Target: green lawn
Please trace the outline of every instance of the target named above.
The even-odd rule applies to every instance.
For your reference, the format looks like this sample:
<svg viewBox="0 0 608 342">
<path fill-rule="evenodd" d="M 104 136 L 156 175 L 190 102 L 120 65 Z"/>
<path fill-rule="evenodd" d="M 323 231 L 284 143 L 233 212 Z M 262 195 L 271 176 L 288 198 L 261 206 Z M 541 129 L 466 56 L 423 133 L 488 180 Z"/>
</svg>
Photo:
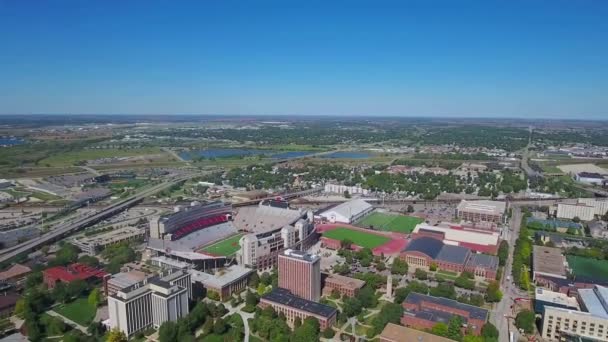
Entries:
<svg viewBox="0 0 608 342">
<path fill-rule="evenodd" d="M 67 318 L 83 326 L 87 327 L 94 318 L 96 314 L 96 307 L 89 304 L 87 298 L 79 298 L 74 301 L 70 303 L 61 305 L 53 309 L 54 311 Z"/>
<path fill-rule="evenodd" d="M 325 237 L 341 241 L 347 239 L 353 242 L 355 245 L 366 248 L 374 248 L 382 245 L 390 241 L 390 238 L 369 233 L 359 231 L 343 227 L 338 227 L 338 228 L 324 232 L 322 235 Z"/>
<path fill-rule="evenodd" d="M 568 263 L 573 272 L 577 276 L 584 277 L 597 280 L 608 281 L 608 261 L 569 255 L 567 258 Z"/>
<path fill-rule="evenodd" d="M 384 214 L 384 213 L 375 212 L 367 216 L 357 223 L 357 225 L 367 228 L 372 226 L 376 229 L 404 233 L 411 233 L 416 225 L 424 221 L 423 219 L 416 217 L 401 215 Z"/>
<path fill-rule="evenodd" d="M 93 160 L 102 158 L 119 157 L 138 156 L 150 154 L 159 154 L 163 152 L 159 148 L 155 147 L 145 147 L 147 148 L 131 149 L 86 149 L 64 153 L 56 154 L 44 159 L 39 162 L 39 165 L 58 166 L 70 166 L 79 161 Z"/>
<path fill-rule="evenodd" d="M 240 248 L 238 243 L 243 234 L 239 234 L 228 238 L 206 247 L 202 249 L 202 251 L 208 253 L 221 256 L 230 256 L 237 252 Z"/>
</svg>

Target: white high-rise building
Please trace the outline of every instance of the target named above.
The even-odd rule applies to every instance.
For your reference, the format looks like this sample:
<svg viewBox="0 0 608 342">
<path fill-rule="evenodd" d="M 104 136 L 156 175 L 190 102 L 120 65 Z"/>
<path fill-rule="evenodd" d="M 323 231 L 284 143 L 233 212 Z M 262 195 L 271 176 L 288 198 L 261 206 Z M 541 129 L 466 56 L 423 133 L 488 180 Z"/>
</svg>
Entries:
<svg viewBox="0 0 608 342">
<path fill-rule="evenodd" d="M 168 270 L 157 276 L 149 278 L 120 290 L 108 297 L 108 307 L 111 327 L 116 328 L 125 333 L 128 338 L 138 332 L 153 327 L 157 328 L 166 321 L 174 321 L 185 316 L 189 313 L 188 300 L 191 295 L 191 275 L 187 272 L 180 270 Z"/>
</svg>

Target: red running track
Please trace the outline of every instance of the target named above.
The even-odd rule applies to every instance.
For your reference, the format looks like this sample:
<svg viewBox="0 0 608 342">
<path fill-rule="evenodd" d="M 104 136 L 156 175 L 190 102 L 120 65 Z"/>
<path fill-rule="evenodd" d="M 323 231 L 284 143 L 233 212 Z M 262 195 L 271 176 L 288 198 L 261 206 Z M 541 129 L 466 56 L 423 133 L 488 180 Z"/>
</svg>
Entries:
<svg viewBox="0 0 608 342">
<path fill-rule="evenodd" d="M 407 244 L 407 240 L 406 235 L 398 233 L 392 232 L 376 231 L 362 228 L 354 226 L 349 224 L 339 223 L 329 223 L 325 224 L 318 224 L 315 226 L 317 232 L 321 233 L 341 227 L 347 228 L 360 231 L 367 233 L 385 236 L 392 239 L 388 242 L 371 250 L 374 255 L 380 255 L 383 253 L 385 255 L 393 255 L 398 254 L 405 248 Z"/>
</svg>

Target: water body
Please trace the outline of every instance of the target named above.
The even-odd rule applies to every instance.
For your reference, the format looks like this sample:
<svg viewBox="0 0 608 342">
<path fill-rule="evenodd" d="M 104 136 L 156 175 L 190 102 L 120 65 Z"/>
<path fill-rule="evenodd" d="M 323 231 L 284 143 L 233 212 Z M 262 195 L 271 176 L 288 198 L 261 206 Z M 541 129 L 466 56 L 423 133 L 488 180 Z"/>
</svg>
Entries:
<svg viewBox="0 0 608 342">
<path fill-rule="evenodd" d="M 289 151 L 283 152 L 270 150 L 248 149 L 226 149 L 218 148 L 216 149 L 210 149 L 186 152 L 180 153 L 180 157 L 186 160 L 190 160 L 197 157 L 210 158 L 220 158 L 244 156 L 264 155 L 276 159 L 285 159 L 296 158 L 308 155 L 315 152 L 303 151 Z"/>
<path fill-rule="evenodd" d="M 25 143 L 25 141 L 21 139 L 15 138 L 7 138 L 1 137 L 0 140 L 0 146 L 12 146 L 21 144 Z"/>
<path fill-rule="evenodd" d="M 321 158 L 340 159 L 365 159 L 371 157 L 371 154 L 366 152 L 349 152 L 343 151 L 345 152 L 335 152 L 321 156 L 323 157 Z"/>
</svg>

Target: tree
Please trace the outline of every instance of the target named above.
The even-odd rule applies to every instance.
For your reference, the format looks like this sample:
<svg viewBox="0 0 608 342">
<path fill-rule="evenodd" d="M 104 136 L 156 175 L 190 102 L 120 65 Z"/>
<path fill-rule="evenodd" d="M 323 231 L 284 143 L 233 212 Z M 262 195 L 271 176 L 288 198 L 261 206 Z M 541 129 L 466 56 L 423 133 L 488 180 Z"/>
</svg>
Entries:
<svg viewBox="0 0 608 342">
<path fill-rule="evenodd" d="M 462 317 L 457 315 L 452 315 L 448 323 L 448 331 L 446 337 L 450 338 L 454 340 L 458 341 L 462 340 L 463 335 L 462 334 L 462 329 L 461 331 L 463 324 Z"/>
<path fill-rule="evenodd" d="M 414 274 L 416 278 L 420 280 L 424 280 L 428 279 L 428 277 L 427 272 L 420 268 L 417 268 Z"/>
<path fill-rule="evenodd" d="M 435 262 L 432 262 L 429 267 L 429 270 L 433 272 L 437 271 L 438 266 L 437 265 Z"/>
<path fill-rule="evenodd" d="M 335 333 L 335 331 L 330 327 L 326 327 L 328 328 L 324 330 L 322 334 L 323 337 L 327 339 L 332 339 L 334 337 Z"/>
<path fill-rule="evenodd" d="M 506 240 L 502 240 L 499 246 L 498 252 L 499 264 L 501 266 L 505 266 L 506 262 L 508 258 L 509 250 L 509 246 L 507 241 Z"/>
<path fill-rule="evenodd" d="M 345 313 L 348 317 L 352 317 L 357 315 L 360 313 L 362 309 L 362 305 L 358 298 L 354 297 L 350 297 L 345 299 L 342 307 L 344 315 Z"/>
<path fill-rule="evenodd" d="M 378 301 L 375 295 L 375 290 L 373 289 L 369 286 L 365 286 L 358 291 L 356 296 L 360 303 L 361 303 L 362 307 L 369 308 L 375 307 L 378 303 Z"/>
<path fill-rule="evenodd" d="M 529 310 L 524 310 L 520 312 L 516 316 L 515 320 L 515 324 L 517 328 L 522 329 L 527 333 L 529 334 L 534 332 L 535 316 L 534 312 L 533 312 Z"/>
<path fill-rule="evenodd" d="M 213 326 L 213 330 L 214 334 L 219 335 L 221 335 L 226 332 L 227 328 L 227 326 L 224 320 L 221 317 L 217 319 L 216 320 Z"/>
<path fill-rule="evenodd" d="M 53 300 L 64 303 L 68 301 L 70 298 L 70 296 L 68 292 L 67 287 L 64 282 L 60 282 L 62 281 L 56 283 L 54 289 L 53 287 L 52 296 Z"/>
<path fill-rule="evenodd" d="M 431 296 L 442 297 L 451 299 L 455 299 L 456 297 L 456 292 L 454 286 L 448 283 L 440 283 L 435 287 L 430 289 L 430 294 Z"/>
<path fill-rule="evenodd" d="M 214 327 L 214 321 L 212 317 L 207 317 L 203 325 L 203 334 L 207 335 L 208 334 L 212 332 Z"/>
<path fill-rule="evenodd" d="M 24 315 L 27 309 L 27 304 L 25 299 L 23 298 L 21 298 L 16 302 L 14 311 L 15 315 L 21 318 L 24 318 Z"/>
<path fill-rule="evenodd" d="M 160 326 L 159 331 L 159 342 L 177 342 L 178 337 L 178 333 L 177 324 L 173 321 L 166 321 Z"/>
<path fill-rule="evenodd" d="M 493 342 L 498 341 L 499 333 L 497 329 L 492 323 L 488 322 L 482 327 L 481 334 L 481 335 L 484 339 L 484 342 Z"/>
<path fill-rule="evenodd" d="M 378 262 L 376 265 L 376 269 L 381 272 L 382 270 L 383 272 L 386 268 L 386 266 L 384 262 Z"/>
<path fill-rule="evenodd" d="M 108 334 L 106 342 L 126 342 L 128 341 L 126 335 L 121 331 L 116 328 L 117 329 L 112 329 Z"/>
<path fill-rule="evenodd" d="M 305 319 L 300 327 L 294 329 L 293 333 L 290 338 L 290 342 L 299 342 L 318 341 L 320 328 L 318 320 L 312 317 L 309 317 Z"/>
<path fill-rule="evenodd" d="M 500 290 L 500 285 L 497 281 L 493 281 L 489 283 L 489 284 L 486 291 L 486 301 L 491 302 L 499 302 L 502 298 L 502 293 Z"/>
<path fill-rule="evenodd" d="M 406 274 L 408 270 L 408 266 L 407 262 L 399 258 L 395 258 L 391 266 L 391 273 L 394 274 L 404 275 Z"/>
<path fill-rule="evenodd" d="M 446 337 L 448 333 L 448 327 L 445 323 L 441 323 L 441 322 L 434 325 L 431 330 L 431 333 L 435 335 Z"/>
<path fill-rule="evenodd" d="M 249 280 L 249 286 L 253 288 L 257 288 L 259 284 L 260 280 L 260 278 L 257 272 L 253 272 L 250 277 Z"/>
<path fill-rule="evenodd" d="M 576 223 L 580 223 L 581 219 L 577 216 L 576 216 L 574 217 L 573 217 L 572 221 Z"/>
<path fill-rule="evenodd" d="M 84 280 L 78 279 L 75 280 L 70 282 L 67 286 L 67 293 L 70 298 L 79 297 L 85 293 L 87 291 L 88 287 L 87 283 Z"/>
<path fill-rule="evenodd" d="M 352 197 L 351 196 L 348 190 L 345 190 L 343 193 L 344 197 L 348 199 Z"/>
<path fill-rule="evenodd" d="M 340 242 L 340 248 L 349 250 L 352 244 L 353 244 L 352 240 L 348 239 L 342 239 Z"/>
<path fill-rule="evenodd" d="M 90 293 L 88 297 L 88 303 L 92 306 L 97 307 L 101 301 L 101 296 L 100 292 L 98 288 L 94 288 Z"/>
<path fill-rule="evenodd" d="M 409 213 L 413 213 L 414 211 L 414 209 L 412 205 L 410 205 L 412 204 L 408 205 L 406 210 L 408 214 Z"/>
</svg>

